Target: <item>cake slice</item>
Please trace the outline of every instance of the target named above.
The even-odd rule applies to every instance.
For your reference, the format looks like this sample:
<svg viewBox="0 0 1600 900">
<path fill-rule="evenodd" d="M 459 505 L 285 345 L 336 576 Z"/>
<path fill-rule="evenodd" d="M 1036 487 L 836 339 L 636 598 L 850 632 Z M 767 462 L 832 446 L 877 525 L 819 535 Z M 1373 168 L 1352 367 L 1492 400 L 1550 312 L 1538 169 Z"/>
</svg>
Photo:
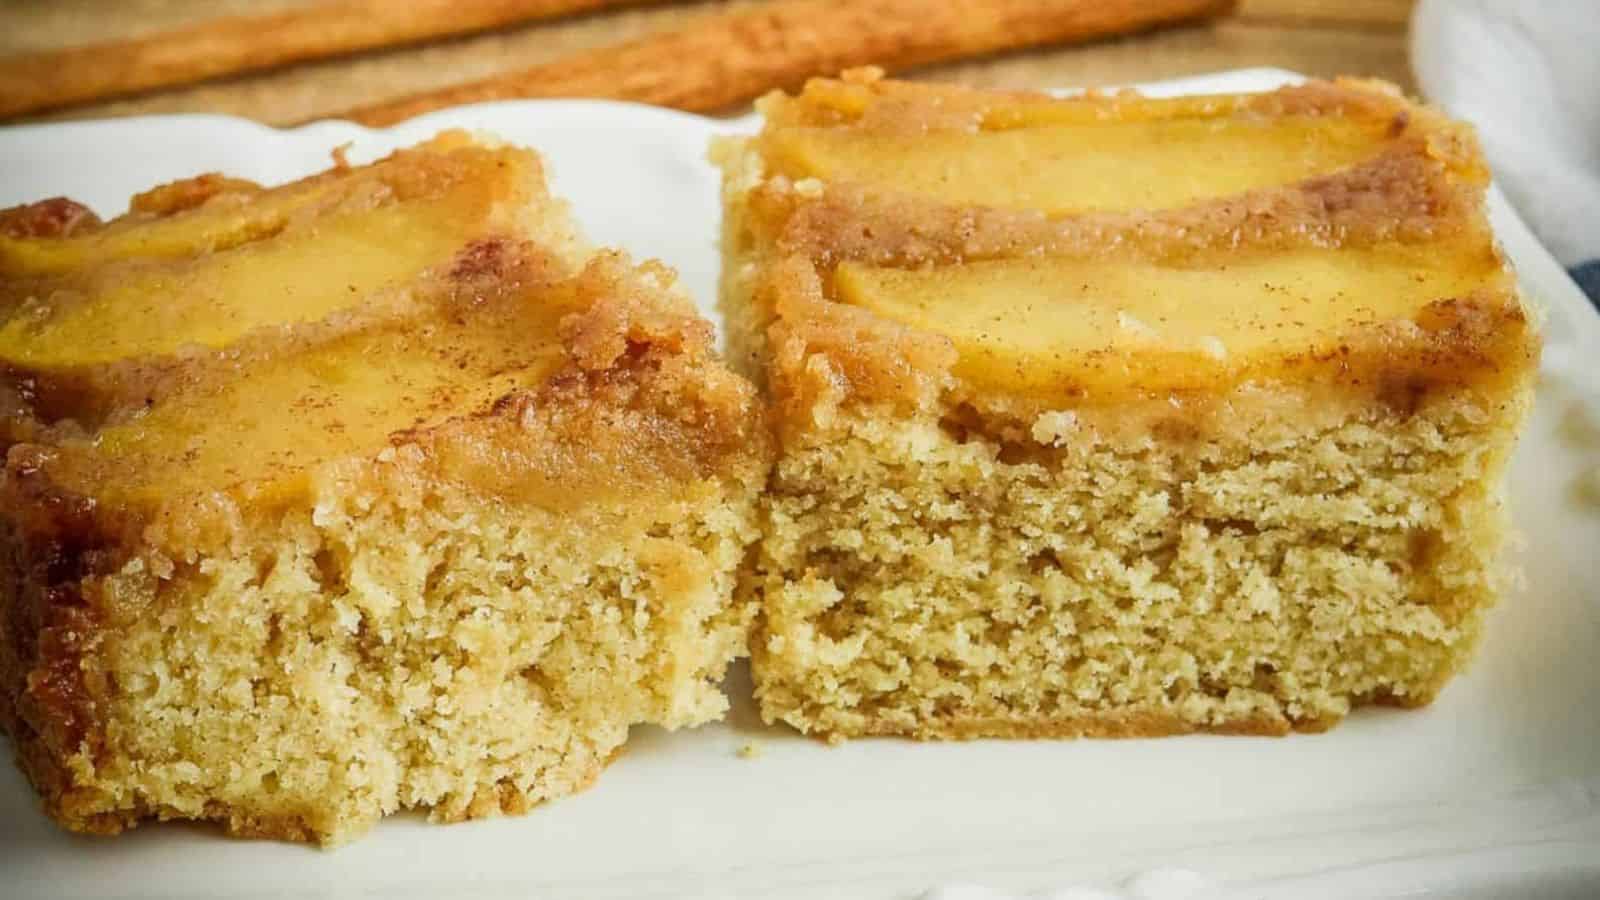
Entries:
<svg viewBox="0 0 1600 900">
<path fill-rule="evenodd" d="M 662 266 L 586 249 L 546 187 L 535 154 L 448 135 L 365 168 L 348 167 L 274 190 L 201 179 L 143 194 L 128 216 L 102 225 L 59 200 L 7 213 L 1 260 L 0 350 L 11 440 L 0 482 L 0 719 L 50 814 L 70 829 L 109 834 L 149 818 L 218 820 L 233 834 L 340 843 L 397 809 L 425 809 L 442 822 L 513 811 L 587 786 L 639 722 L 675 728 L 717 719 L 727 705 L 717 684 L 744 644 L 750 609 L 731 596 L 766 472 L 767 439 L 752 387 L 715 361 L 711 332 Z"/>
<path fill-rule="evenodd" d="M 762 716 L 820 736 L 905 735 L 923 738 L 1125 736 L 1205 731 L 1271 734 L 1328 728 L 1360 703 L 1427 704 L 1467 659 L 1502 588 L 1502 476 L 1531 395 L 1539 338 L 1482 212 L 1487 173 L 1468 130 L 1372 82 L 1315 82 L 1264 94 L 1150 99 L 1131 93 L 1063 99 L 898 83 L 862 71 L 763 100 L 764 130 L 715 148 L 725 174 L 723 303 L 734 359 L 770 392 L 779 454 L 744 590 L 760 607 L 751 650 Z"/>
</svg>

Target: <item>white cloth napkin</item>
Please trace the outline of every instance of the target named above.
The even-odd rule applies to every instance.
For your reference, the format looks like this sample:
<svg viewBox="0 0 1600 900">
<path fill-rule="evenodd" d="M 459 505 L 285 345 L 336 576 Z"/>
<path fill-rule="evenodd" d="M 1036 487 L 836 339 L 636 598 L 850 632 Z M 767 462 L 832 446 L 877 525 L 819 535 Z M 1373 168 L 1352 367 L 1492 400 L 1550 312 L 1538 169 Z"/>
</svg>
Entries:
<svg viewBox="0 0 1600 900">
<path fill-rule="evenodd" d="M 1415 9 L 1411 32 L 1413 67 L 1424 97 L 1476 126 L 1498 183 L 1541 240 L 1568 269 L 1590 297 L 1600 305 L 1600 0 L 1422 0 Z"/>
</svg>

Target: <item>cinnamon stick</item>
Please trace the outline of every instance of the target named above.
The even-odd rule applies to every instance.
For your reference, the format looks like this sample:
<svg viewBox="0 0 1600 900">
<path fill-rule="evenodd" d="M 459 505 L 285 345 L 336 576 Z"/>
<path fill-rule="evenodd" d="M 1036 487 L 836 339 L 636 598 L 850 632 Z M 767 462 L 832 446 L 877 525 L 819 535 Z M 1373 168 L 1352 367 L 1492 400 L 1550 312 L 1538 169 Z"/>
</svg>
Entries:
<svg viewBox="0 0 1600 900">
<path fill-rule="evenodd" d="M 485 30 L 506 25 L 659 0 L 349 0 L 334 0 L 304 8 L 269 14 L 225 17 L 147 36 L 0 59 L 0 118 L 307 60 Z"/>
<path fill-rule="evenodd" d="M 686 27 L 615 46 L 586 51 L 532 68 L 352 110 L 341 116 L 370 126 L 388 125 L 438 108 L 491 100 L 544 97 L 601 98 L 641 102 L 697 112 L 719 111 L 777 88 L 793 88 L 809 77 L 869 64 L 892 70 L 1040 45 L 1079 42 L 1222 14 L 1234 6 L 1231 0 L 863 0 L 780 0 L 755 8 L 707 17 Z"/>
</svg>

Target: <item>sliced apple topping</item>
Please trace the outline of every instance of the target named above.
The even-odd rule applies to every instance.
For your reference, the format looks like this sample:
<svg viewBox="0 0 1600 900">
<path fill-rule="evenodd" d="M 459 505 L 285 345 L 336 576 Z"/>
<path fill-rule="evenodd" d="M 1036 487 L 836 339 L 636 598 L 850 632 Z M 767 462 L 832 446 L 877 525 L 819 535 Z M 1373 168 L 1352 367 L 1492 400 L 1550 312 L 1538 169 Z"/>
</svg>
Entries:
<svg viewBox="0 0 1600 900">
<path fill-rule="evenodd" d="M 834 274 L 835 297 L 910 326 L 949 337 L 959 350 L 958 376 L 1000 390 L 1051 394 L 1105 390 L 1205 388 L 1241 372 L 1270 367 L 1274 361 L 1335 348 L 1351 328 L 1411 318 L 1431 301 L 1509 286 L 1490 248 L 1464 245 L 1454 250 L 1448 246 L 1323 249 L 1229 254 L 1174 265 L 1146 261 L 1037 258 L 971 262 L 957 266 L 903 271 L 842 263 Z"/>
<path fill-rule="evenodd" d="M 1330 117 L 1295 116 L 1282 118 L 1212 118 L 1118 121 L 972 132 L 934 132 L 912 135 L 877 134 L 847 129 L 791 128 L 768 134 L 766 152 L 778 169 L 794 177 L 853 182 L 953 204 L 1032 210 L 1053 214 L 1098 210 L 1166 209 L 1255 189 L 1289 184 L 1349 167 L 1372 156 L 1384 135 L 1373 122 Z"/>
<path fill-rule="evenodd" d="M 247 482 L 267 491 L 294 484 L 314 462 L 380 451 L 394 432 L 437 424 L 449 418 L 480 412 L 511 390 L 540 382 L 567 358 L 556 333 L 560 317 L 578 307 L 569 289 L 559 285 L 540 298 L 505 298 L 510 315 L 481 315 L 461 323 L 450 320 L 395 324 L 349 335 L 252 365 L 243 375 L 216 383 L 199 383 L 123 423 L 106 426 L 96 435 L 96 464 L 114 468 L 119 477 L 106 479 L 131 495 L 189 489 L 220 489 Z M 63 470 L 57 476 L 72 484 L 73 473 Z M 523 336 L 508 345 L 506 334 Z"/>
</svg>

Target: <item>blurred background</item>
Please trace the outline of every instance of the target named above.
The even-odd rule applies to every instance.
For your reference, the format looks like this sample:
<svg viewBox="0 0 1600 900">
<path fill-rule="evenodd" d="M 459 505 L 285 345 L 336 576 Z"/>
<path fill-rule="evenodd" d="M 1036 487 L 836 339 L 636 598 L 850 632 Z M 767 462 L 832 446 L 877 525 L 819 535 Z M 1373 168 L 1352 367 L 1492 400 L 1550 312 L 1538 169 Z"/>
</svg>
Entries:
<svg viewBox="0 0 1600 900">
<path fill-rule="evenodd" d="M 202 112 L 239 115 L 278 125 L 331 115 L 384 100 L 563 58 L 573 53 L 684 27 L 718 14 L 760 6 L 757 0 L 658 2 L 586 12 L 398 48 L 365 50 L 356 54 L 153 90 L 133 97 L 99 101 L 11 118 L 56 119 L 151 113 Z M 1230 14 L 1135 35 L 995 55 L 917 69 L 915 74 L 987 86 L 1038 87 L 1124 83 L 1251 66 L 1278 66 L 1314 75 L 1359 74 L 1386 78 L 1410 90 L 1416 86 L 1407 61 L 1407 25 L 1414 0 L 1239 0 Z M 87 44 L 122 41 L 224 19 L 340 5 L 326 0 L 6 0 L 0 4 L 0 60 Z M 1138 7 L 1138 0 L 1093 0 L 1100 7 Z M 60 65 L 36 66 L 31 78 L 49 78 Z M 424 4 L 390 3 L 396 14 Z M 100 61 L 109 63 L 120 51 L 110 46 Z M 988 4 L 951 2 L 950 7 L 982 8 Z M 839 0 L 836 7 L 863 5 Z"/>
</svg>

